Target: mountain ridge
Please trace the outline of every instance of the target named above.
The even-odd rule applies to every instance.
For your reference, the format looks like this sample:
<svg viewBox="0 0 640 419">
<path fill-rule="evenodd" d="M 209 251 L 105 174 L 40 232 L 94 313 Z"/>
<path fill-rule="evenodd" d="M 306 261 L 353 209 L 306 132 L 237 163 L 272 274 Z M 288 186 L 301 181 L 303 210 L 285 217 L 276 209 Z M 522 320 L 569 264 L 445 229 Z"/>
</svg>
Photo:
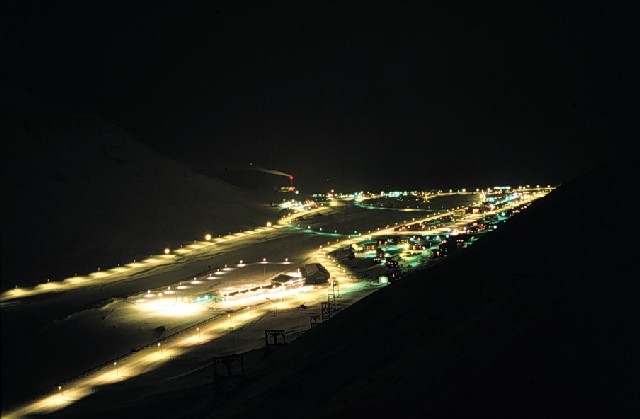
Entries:
<svg viewBox="0 0 640 419">
<path fill-rule="evenodd" d="M 36 108 L 34 112 L 26 111 L 3 128 L 3 189 L 6 203 L 2 211 L 2 288 L 7 289 L 15 285 L 26 286 L 89 272 L 151 254 L 161 253 L 165 246 L 175 247 L 203 237 L 207 233 L 221 235 L 262 225 L 277 214 L 269 205 L 268 192 L 257 190 L 246 190 L 198 173 L 147 146 L 99 115 L 89 114 L 49 113 Z M 27 104 L 33 110 L 34 102 Z"/>
<path fill-rule="evenodd" d="M 640 412 L 638 343 L 640 337 L 633 320 L 640 314 L 637 305 L 640 287 L 633 275 L 632 259 L 639 247 L 627 236 L 617 236 L 615 229 L 601 227 L 596 241 L 582 225 L 607 208 L 611 199 L 633 184 L 638 170 L 631 164 L 605 165 L 564 184 L 464 252 L 426 270 L 414 274 L 360 301 L 322 327 L 310 331 L 276 354 L 267 362 L 262 373 L 243 391 L 211 413 L 210 417 L 256 417 L 268 407 L 284 418 L 300 415 L 317 418 L 333 416 L 408 417 L 476 415 L 531 417 L 577 416 L 594 417 L 629 417 Z M 633 207 L 615 206 L 605 221 L 614 225 L 628 220 Z M 606 256 L 596 244 L 615 243 L 615 253 Z M 625 163 L 634 162 L 630 155 Z"/>
</svg>

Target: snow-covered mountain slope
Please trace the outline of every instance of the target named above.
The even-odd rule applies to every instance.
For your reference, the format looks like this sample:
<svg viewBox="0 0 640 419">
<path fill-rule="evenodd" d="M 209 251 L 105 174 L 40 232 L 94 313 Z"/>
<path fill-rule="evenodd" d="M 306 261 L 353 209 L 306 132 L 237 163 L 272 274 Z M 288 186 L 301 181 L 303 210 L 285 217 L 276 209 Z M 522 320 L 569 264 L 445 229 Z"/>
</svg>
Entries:
<svg viewBox="0 0 640 419">
<path fill-rule="evenodd" d="M 207 233 L 217 235 L 262 225 L 275 214 L 267 197 L 259 192 L 241 189 L 219 180 L 201 175 L 166 156 L 158 153 L 108 121 L 96 115 L 72 115 L 44 110 L 36 104 L 24 100 L 20 112 L 12 112 L 2 131 L 3 200 L 2 211 L 2 289 L 20 285 L 28 285 L 94 271 L 99 267 L 111 267 L 122 262 L 129 262 L 139 256 L 161 253 L 165 246 L 176 246 L 202 237 Z"/>
</svg>

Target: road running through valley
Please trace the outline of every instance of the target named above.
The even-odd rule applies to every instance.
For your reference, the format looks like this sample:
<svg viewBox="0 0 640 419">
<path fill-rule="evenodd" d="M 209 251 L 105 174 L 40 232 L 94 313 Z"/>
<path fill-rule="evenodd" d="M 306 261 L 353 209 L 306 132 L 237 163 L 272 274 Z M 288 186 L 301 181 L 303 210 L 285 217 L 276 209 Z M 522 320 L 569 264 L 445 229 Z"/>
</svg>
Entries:
<svg viewBox="0 0 640 419">
<path fill-rule="evenodd" d="M 188 245 L 169 254 L 157 256 L 97 275 L 3 295 L 3 399 L 3 417 L 16 417 L 59 410 L 93 393 L 96 388 L 142 374 L 202 346 L 243 330 L 248 334 L 251 325 L 268 318 L 271 323 L 280 319 L 279 328 L 301 331 L 309 327 L 309 313 L 316 312 L 331 290 L 330 285 L 270 288 L 271 279 L 280 274 L 296 275 L 298 268 L 310 263 L 320 263 L 328 269 L 332 279 L 339 279 L 341 293 L 352 303 L 374 291 L 380 286 L 349 279 L 349 272 L 329 255 L 331 250 L 345 247 L 362 239 L 363 235 L 390 234 L 395 226 L 435 218 L 447 213 L 450 208 L 442 208 L 440 212 L 407 213 L 403 211 L 371 211 L 346 202 L 340 206 L 326 207 L 289 217 L 272 226 Z M 251 335 L 219 347 L 222 354 L 254 349 L 263 345 L 262 328 L 256 326 Z M 478 198 L 473 194 L 460 194 L 458 200 L 450 200 L 451 208 L 471 205 Z M 299 312 L 287 325 L 285 312 Z M 300 307 L 308 308 L 309 312 L 300 312 Z"/>
</svg>

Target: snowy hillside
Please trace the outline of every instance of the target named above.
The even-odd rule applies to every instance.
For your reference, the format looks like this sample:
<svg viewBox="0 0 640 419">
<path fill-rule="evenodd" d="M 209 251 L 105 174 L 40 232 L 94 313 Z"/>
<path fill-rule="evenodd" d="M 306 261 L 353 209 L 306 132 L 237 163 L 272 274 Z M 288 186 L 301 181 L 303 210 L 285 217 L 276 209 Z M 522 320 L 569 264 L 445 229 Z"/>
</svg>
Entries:
<svg viewBox="0 0 640 419">
<path fill-rule="evenodd" d="M 261 225 L 274 216 L 268 197 L 259 191 L 243 190 L 216 179 L 206 177 L 152 150 L 108 121 L 93 115 L 67 115 L 45 111 L 29 102 L 18 114 L 14 112 L 2 134 L 3 140 L 2 289 L 18 285 L 23 286 L 95 271 L 99 267 L 111 267 L 144 255 L 161 253 L 165 246 L 177 246 L 202 237 L 207 233 L 217 235 Z"/>
</svg>

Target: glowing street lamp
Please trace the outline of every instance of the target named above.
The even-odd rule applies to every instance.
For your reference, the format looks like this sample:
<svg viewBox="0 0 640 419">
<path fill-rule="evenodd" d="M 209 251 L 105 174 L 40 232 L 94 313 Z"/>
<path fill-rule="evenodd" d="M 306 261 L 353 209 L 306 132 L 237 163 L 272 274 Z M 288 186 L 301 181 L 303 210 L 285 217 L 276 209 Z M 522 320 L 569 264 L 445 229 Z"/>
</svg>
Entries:
<svg viewBox="0 0 640 419">
<path fill-rule="evenodd" d="M 267 228 L 268 227 L 272 227 L 272 223 L 270 221 L 266 223 Z"/>
<path fill-rule="evenodd" d="M 119 373 L 118 375 L 118 370 L 117 361 L 114 361 L 113 365 L 114 365 L 116 372 L 116 377 L 118 377 Z"/>
<path fill-rule="evenodd" d="M 164 252 L 167 256 L 170 252 L 170 249 L 168 247 L 164 249 Z"/>
<path fill-rule="evenodd" d="M 163 354 L 163 350 L 160 342 L 158 342 L 157 345 L 161 352 L 161 356 Z"/>
<path fill-rule="evenodd" d="M 205 240 L 210 241 L 212 237 L 212 235 L 210 234 L 206 234 L 205 236 Z"/>
</svg>

